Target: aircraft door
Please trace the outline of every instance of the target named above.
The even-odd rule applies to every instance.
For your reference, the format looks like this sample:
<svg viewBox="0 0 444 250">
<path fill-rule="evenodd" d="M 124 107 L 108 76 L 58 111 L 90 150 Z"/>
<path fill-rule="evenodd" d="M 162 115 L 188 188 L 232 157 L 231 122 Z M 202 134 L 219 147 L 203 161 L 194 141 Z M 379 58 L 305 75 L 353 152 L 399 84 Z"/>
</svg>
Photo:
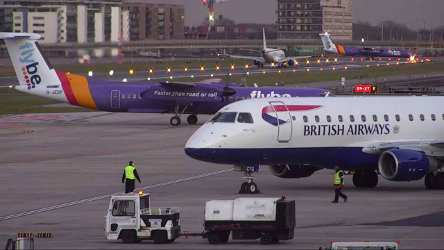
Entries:
<svg viewBox="0 0 444 250">
<path fill-rule="evenodd" d="M 120 108 L 120 91 L 118 90 L 112 90 L 111 93 L 111 108 Z"/>
<path fill-rule="evenodd" d="M 272 106 L 276 116 L 278 127 L 277 125 L 278 130 L 278 134 L 277 139 L 279 143 L 287 143 L 291 140 L 292 136 L 292 132 L 293 128 L 292 124 L 292 120 L 290 112 L 288 108 L 285 104 L 284 102 L 276 101 L 272 102 L 270 102 L 271 106 Z"/>
</svg>

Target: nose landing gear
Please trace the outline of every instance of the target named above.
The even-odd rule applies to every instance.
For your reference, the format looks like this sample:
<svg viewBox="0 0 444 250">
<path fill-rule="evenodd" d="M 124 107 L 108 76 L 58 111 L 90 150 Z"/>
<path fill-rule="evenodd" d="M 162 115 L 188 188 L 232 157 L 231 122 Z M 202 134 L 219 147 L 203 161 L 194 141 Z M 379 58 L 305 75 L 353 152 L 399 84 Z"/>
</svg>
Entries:
<svg viewBox="0 0 444 250">
<path fill-rule="evenodd" d="M 259 194 L 260 192 L 256 183 L 253 182 L 258 178 L 254 178 L 254 172 L 258 172 L 259 168 L 259 166 L 248 166 L 235 166 L 234 168 L 236 172 L 244 172 L 244 177 L 242 177 L 248 181 L 244 182 L 243 182 L 239 191 L 239 194 Z"/>
</svg>

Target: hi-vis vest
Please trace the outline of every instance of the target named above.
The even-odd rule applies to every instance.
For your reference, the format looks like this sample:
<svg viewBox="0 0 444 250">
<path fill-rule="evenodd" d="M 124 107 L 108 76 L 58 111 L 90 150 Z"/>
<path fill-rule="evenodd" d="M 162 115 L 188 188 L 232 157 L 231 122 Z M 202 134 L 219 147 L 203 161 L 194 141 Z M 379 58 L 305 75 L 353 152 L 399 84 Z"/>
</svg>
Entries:
<svg viewBox="0 0 444 250">
<path fill-rule="evenodd" d="M 335 172 L 334 179 L 334 185 L 341 185 L 342 183 L 342 179 L 340 177 L 340 173 L 344 174 L 345 173 L 341 170 L 339 170 L 336 174 Z"/>
<path fill-rule="evenodd" d="M 136 179 L 134 173 L 134 171 L 136 168 L 132 166 L 127 166 L 125 169 L 125 175 L 127 179 L 135 180 Z"/>
</svg>

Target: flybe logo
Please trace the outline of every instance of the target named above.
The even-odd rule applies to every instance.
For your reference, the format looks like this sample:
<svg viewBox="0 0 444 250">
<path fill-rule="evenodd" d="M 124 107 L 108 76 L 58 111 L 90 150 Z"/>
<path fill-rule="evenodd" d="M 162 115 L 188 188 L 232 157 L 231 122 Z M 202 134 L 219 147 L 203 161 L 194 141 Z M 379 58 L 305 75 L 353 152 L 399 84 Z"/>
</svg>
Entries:
<svg viewBox="0 0 444 250">
<path fill-rule="evenodd" d="M 401 56 L 401 52 L 399 51 L 393 50 L 389 50 L 388 53 L 390 55 L 397 56 Z"/>
<path fill-rule="evenodd" d="M 33 57 L 34 53 L 34 45 L 31 43 L 27 42 L 27 43 L 19 47 L 20 54 L 20 58 L 19 59 L 21 63 L 25 65 L 22 69 L 22 73 L 25 81 L 27 85 L 29 90 L 36 87 L 36 85 L 40 84 L 41 82 L 41 78 L 39 74 L 38 76 L 38 70 L 37 65 L 38 67 L 39 63 L 34 61 Z"/>
<path fill-rule="evenodd" d="M 331 48 L 331 44 L 330 40 L 326 35 L 324 38 L 325 45 L 327 49 L 330 49 Z"/>
<path fill-rule="evenodd" d="M 359 135 L 387 135 L 391 132 L 389 124 L 355 124 L 353 125 L 349 125 L 347 129 L 344 125 L 304 125 L 304 136 L 328 136 Z"/>
<path fill-rule="evenodd" d="M 267 94 L 262 93 L 262 91 L 252 91 L 250 95 L 251 98 L 264 98 L 273 97 L 271 98 L 280 97 L 293 97 L 289 94 L 278 94 L 273 91 Z"/>
</svg>

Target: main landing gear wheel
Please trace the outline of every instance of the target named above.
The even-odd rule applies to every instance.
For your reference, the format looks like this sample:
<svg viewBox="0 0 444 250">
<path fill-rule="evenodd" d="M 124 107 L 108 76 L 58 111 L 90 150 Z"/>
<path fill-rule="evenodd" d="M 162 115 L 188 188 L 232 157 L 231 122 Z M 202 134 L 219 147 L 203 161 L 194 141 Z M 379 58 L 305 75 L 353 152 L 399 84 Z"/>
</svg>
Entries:
<svg viewBox="0 0 444 250">
<path fill-rule="evenodd" d="M 170 121 L 171 125 L 174 126 L 179 126 L 181 123 L 181 119 L 178 117 L 172 117 Z"/>
<path fill-rule="evenodd" d="M 434 174 L 432 173 L 430 173 L 425 176 L 425 185 L 427 189 L 431 190 L 436 189 L 435 179 L 436 179 Z"/>
<path fill-rule="evenodd" d="M 189 115 L 187 118 L 187 122 L 192 125 L 196 124 L 198 120 L 197 116 L 195 115 Z"/>
<path fill-rule="evenodd" d="M 365 170 L 361 171 L 356 171 L 353 176 L 353 182 L 356 188 L 373 188 L 377 186 L 378 182 L 378 174 L 373 170 Z"/>
</svg>

